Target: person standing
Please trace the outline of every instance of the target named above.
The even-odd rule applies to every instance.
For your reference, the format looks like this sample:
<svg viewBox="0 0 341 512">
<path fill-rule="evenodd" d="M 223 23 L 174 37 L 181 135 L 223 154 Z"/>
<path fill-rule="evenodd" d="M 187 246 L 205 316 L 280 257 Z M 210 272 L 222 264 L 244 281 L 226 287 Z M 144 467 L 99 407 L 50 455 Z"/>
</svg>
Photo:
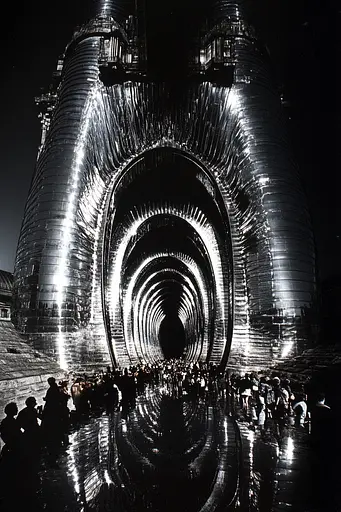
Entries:
<svg viewBox="0 0 341 512">
<path fill-rule="evenodd" d="M 325 402 L 325 393 L 319 393 L 315 404 L 312 408 L 311 413 L 311 432 L 313 439 L 317 445 L 324 445 L 329 438 L 332 425 L 331 426 L 332 413 L 331 409 Z"/>
<path fill-rule="evenodd" d="M 0 436 L 5 444 L 2 450 L 1 454 L 1 458 L 12 459 L 12 460 L 17 459 L 20 453 L 22 446 L 22 433 L 16 417 L 18 413 L 18 408 L 16 402 L 11 402 L 6 405 L 4 410 L 6 417 L 2 421 L 0 425 Z"/>
<path fill-rule="evenodd" d="M 64 439 L 63 422 L 63 408 L 64 406 L 60 389 L 54 377 L 50 377 L 48 380 L 49 387 L 44 398 L 45 404 L 42 415 L 42 426 L 43 435 L 46 447 L 49 454 L 49 461 L 52 467 L 57 467 L 57 458 L 62 443 Z"/>
<path fill-rule="evenodd" d="M 306 399 L 307 399 L 306 395 L 301 395 L 303 396 L 298 396 L 298 400 L 293 404 L 292 409 L 295 415 L 295 422 L 296 426 L 304 427 L 305 420 L 307 415 L 307 404 Z"/>
<path fill-rule="evenodd" d="M 2 421 L 0 425 L 0 437 L 5 444 L 0 455 L 0 508 L 8 500 L 9 510 L 14 510 L 15 508 L 13 503 L 16 499 L 22 478 L 22 433 L 16 418 L 18 412 L 18 408 L 16 402 L 10 402 L 5 407 L 4 411 L 6 416 Z"/>
<path fill-rule="evenodd" d="M 25 454 L 31 459 L 35 459 L 39 457 L 41 440 L 40 437 L 40 426 L 38 420 L 39 416 L 36 407 L 37 403 L 35 397 L 30 396 L 25 400 L 26 407 L 21 410 L 18 415 L 17 419 L 18 427 L 24 431 L 23 436 L 24 450 Z"/>
</svg>

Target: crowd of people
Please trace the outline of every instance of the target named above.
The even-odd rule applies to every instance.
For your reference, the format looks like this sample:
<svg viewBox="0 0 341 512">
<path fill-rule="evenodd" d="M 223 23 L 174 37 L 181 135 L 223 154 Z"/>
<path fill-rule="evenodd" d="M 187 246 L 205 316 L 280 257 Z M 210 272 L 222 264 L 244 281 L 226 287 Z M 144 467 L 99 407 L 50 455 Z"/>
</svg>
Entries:
<svg viewBox="0 0 341 512">
<path fill-rule="evenodd" d="M 314 435 L 322 435 L 321 427 L 327 422 L 331 410 L 325 403 L 325 397 L 321 394 L 317 396 L 313 404 L 309 406 L 305 386 L 292 385 L 289 379 L 263 373 L 237 374 L 223 371 L 217 366 L 201 362 L 189 363 L 182 359 L 170 359 L 151 365 L 142 364 L 121 370 L 112 371 L 109 366 L 105 371 L 90 375 L 75 376 L 70 383 L 66 381 L 57 382 L 52 376 L 48 380 L 48 389 L 44 398 L 44 406 L 38 406 L 35 397 L 27 397 L 26 406 L 19 412 L 16 403 L 12 402 L 6 405 L 5 410 L 6 418 L 0 423 L 0 437 L 5 444 L 1 452 L 0 465 L 23 460 L 38 461 L 42 451 L 46 449 L 46 460 L 53 466 L 56 462 L 60 449 L 68 445 L 70 427 L 91 414 L 106 413 L 121 410 L 123 416 L 135 405 L 136 396 L 144 392 L 146 386 L 159 386 L 163 392 L 175 398 L 223 400 L 230 403 L 235 413 L 263 431 L 270 420 L 280 426 L 297 424 L 298 429 L 313 426 Z"/>
<path fill-rule="evenodd" d="M 281 377 L 275 374 L 267 375 L 261 372 L 257 374 L 253 373 L 245 374 L 232 374 L 229 379 L 230 394 L 238 404 L 241 415 L 255 428 L 259 428 L 262 433 L 271 425 L 280 445 L 284 427 L 294 427 L 304 429 L 310 434 L 313 444 L 318 447 L 324 444 L 326 436 L 330 435 L 333 418 L 331 409 L 325 402 L 326 398 L 324 393 L 315 389 L 310 389 L 308 382 L 304 384 L 297 382 L 292 382 L 286 377 Z"/>
</svg>

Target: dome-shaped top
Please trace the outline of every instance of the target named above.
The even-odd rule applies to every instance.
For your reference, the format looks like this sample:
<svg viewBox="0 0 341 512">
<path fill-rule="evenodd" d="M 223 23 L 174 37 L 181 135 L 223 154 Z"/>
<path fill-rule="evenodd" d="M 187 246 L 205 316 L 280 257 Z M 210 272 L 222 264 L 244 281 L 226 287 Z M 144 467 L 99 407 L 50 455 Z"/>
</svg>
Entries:
<svg viewBox="0 0 341 512">
<path fill-rule="evenodd" d="M 13 274 L 11 273 L 6 271 L 0 270 L 0 293 L 10 294 L 12 293 L 13 283 Z"/>
</svg>

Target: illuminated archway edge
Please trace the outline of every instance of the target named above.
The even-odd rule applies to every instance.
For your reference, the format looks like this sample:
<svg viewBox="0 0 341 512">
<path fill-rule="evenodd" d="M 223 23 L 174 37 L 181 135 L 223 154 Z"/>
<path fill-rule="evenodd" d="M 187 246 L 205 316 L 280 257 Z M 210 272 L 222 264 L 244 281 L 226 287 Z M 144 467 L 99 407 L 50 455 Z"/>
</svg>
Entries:
<svg viewBox="0 0 341 512">
<path fill-rule="evenodd" d="M 121 319 L 120 294 L 122 270 L 127 247 L 131 239 L 142 226 L 145 222 L 158 215 L 166 215 L 180 218 L 189 224 L 200 237 L 209 257 L 210 262 L 213 274 L 217 298 L 217 322 L 221 328 L 221 336 L 216 335 L 214 343 L 220 346 L 219 361 L 211 361 L 219 364 L 225 350 L 227 342 L 227 313 L 224 309 L 224 296 L 229 292 L 223 278 L 223 268 L 221 258 L 219 251 L 219 244 L 214 231 L 203 213 L 196 206 L 194 218 L 190 216 L 190 208 L 182 207 L 174 207 L 160 204 L 155 213 L 146 211 L 138 213 L 142 216 L 138 218 L 129 226 L 122 226 L 121 232 L 116 244 L 110 251 L 114 255 L 109 264 L 109 287 L 105 294 L 106 306 L 109 306 L 110 321 L 111 325 L 116 325 Z M 115 353 L 115 346 L 116 340 L 114 340 L 113 347 L 115 359 L 117 359 L 117 353 Z M 129 362 L 128 352 L 126 364 Z"/>
<path fill-rule="evenodd" d="M 186 261 L 186 256 L 182 254 L 171 254 L 164 252 L 147 257 L 132 276 L 123 299 L 124 329 L 129 355 L 133 354 L 140 360 L 145 359 L 143 355 L 144 351 L 141 342 L 141 337 L 146 339 L 146 333 L 144 333 L 142 299 L 142 295 L 150 282 L 157 276 L 167 272 L 176 274 L 182 277 L 191 290 L 193 295 L 199 303 L 203 326 L 203 333 L 196 332 L 199 343 L 197 349 L 189 347 L 188 357 L 192 359 L 193 353 L 197 355 L 198 360 L 203 350 L 207 356 L 208 344 L 208 328 L 209 324 L 208 291 L 199 268 L 193 259 L 191 262 Z M 178 269 L 166 265 L 156 270 L 153 264 L 162 261 L 169 264 L 170 259 L 177 260 L 183 264 L 187 270 L 189 277 Z M 154 345 L 157 345 L 158 326 L 154 326 L 150 339 Z M 183 325 L 185 330 L 187 317 L 179 311 L 179 317 Z M 141 283 L 135 296 L 133 292 L 139 279 L 143 279 Z M 140 274 L 146 274 L 146 267 L 150 267 L 150 272 L 145 276 Z M 153 313 L 149 311 L 149 320 Z M 190 305 L 195 306 L 193 300 Z M 148 315 L 148 309 L 145 314 Z M 130 306 L 134 303 L 134 307 Z M 157 307 L 158 303 L 154 305 Z"/>
<path fill-rule="evenodd" d="M 124 327 L 125 337 L 129 354 L 134 353 L 132 342 L 132 334 L 130 325 L 127 321 L 128 310 L 125 306 L 125 297 L 128 297 L 129 308 L 134 296 L 133 287 L 138 291 L 143 284 L 148 275 L 156 269 L 160 269 L 165 265 L 169 265 L 173 267 L 181 268 L 184 275 L 191 277 L 192 281 L 198 289 L 198 296 L 203 297 L 207 303 L 204 309 L 205 313 L 205 318 L 208 319 L 208 307 L 210 312 L 209 322 L 205 323 L 205 342 L 204 353 L 207 354 L 208 349 L 212 334 L 214 325 L 216 300 L 213 276 L 213 271 L 205 248 L 201 243 L 201 239 L 192 240 L 193 245 L 196 243 L 199 250 L 197 257 L 200 256 L 200 264 L 195 258 L 186 253 L 180 252 L 174 249 L 164 248 L 151 253 L 137 258 L 131 268 L 129 261 L 135 249 L 143 239 L 143 235 L 139 234 L 132 244 L 131 251 L 124 263 L 125 270 L 123 279 L 124 285 L 121 296 L 121 309 L 126 311 Z M 191 230 L 186 236 L 193 236 L 195 230 Z M 153 224 L 150 228 L 152 233 L 155 226 Z M 180 222 L 185 225 L 185 221 L 181 219 Z M 144 228 L 144 233 L 147 237 L 148 234 Z M 154 221 L 157 228 L 158 222 Z M 134 311 L 136 302 L 134 302 Z M 128 346 L 130 343 L 130 351 Z"/>
<path fill-rule="evenodd" d="M 165 285 L 175 281 L 182 289 L 180 300 L 179 317 L 186 331 L 186 324 L 190 324 L 191 330 L 193 333 L 193 325 L 198 323 L 198 320 L 202 315 L 201 309 L 198 304 L 198 300 L 193 293 L 193 286 L 189 279 L 181 284 L 174 276 L 181 277 L 183 281 L 185 276 L 171 268 L 166 268 L 160 273 L 169 275 L 160 281 L 155 279 L 159 273 L 153 274 L 148 281 L 154 279 L 155 283 L 150 283 L 150 285 L 142 297 L 142 289 L 139 297 L 140 307 L 138 308 L 136 321 L 137 327 L 137 337 L 140 347 L 141 360 L 155 363 L 163 357 L 162 350 L 159 341 L 159 332 L 162 320 L 166 317 L 163 307 L 163 298 L 165 294 Z M 196 344 L 201 346 L 199 333 L 196 329 Z"/>
<path fill-rule="evenodd" d="M 121 318 L 119 298 L 122 266 L 130 240 L 136 235 L 145 222 L 158 215 L 174 216 L 186 222 L 198 235 L 209 257 L 217 297 L 217 311 L 221 318 L 220 327 L 220 333 L 214 341 L 215 351 L 211 345 L 205 353 L 214 354 L 209 361 L 219 364 L 226 364 L 232 340 L 234 300 L 233 298 L 234 282 L 232 262 L 232 243 L 227 210 L 215 176 L 211 174 L 197 158 L 172 143 L 156 144 L 136 157 L 123 168 L 119 176 L 112 180 L 112 185 L 109 189 L 108 199 L 101 219 L 106 227 L 104 238 L 104 260 L 102 268 L 102 294 L 105 328 L 109 348 L 115 365 L 126 365 L 131 361 L 123 339 L 124 333 L 114 340 L 111 334 L 110 324 L 115 325 Z M 175 211 L 172 211 L 172 205 L 164 205 L 160 203 L 156 208 L 156 212 L 151 214 L 147 208 L 143 212 L 143 207 L 131 213 L 132 223 L 123 229 L 120 241 L 112 252 L 116 255 L 110 262 L 106 262 L 105 257 L 108 251 L 111 230 L 115 220 L 116 202 L 117 192 L 128 175 L 133 172 L 136 165 L 143 161 L 146 155 L 153 151 L 169 151 L 189 161 L 197 171 L 195 178 L 199 180 L 206 190 L 216 208 L 227 235 L 225 241 L 228 245 L 228 254 L 222 256 L 229 261 L 227 278 L 224 278 L 222 261 L 220 251 L 221 247 L 210 224 L 202 211 L 196 206 L 174 206 Z M 106 284 L 108 274 L 110 282 L 108 288 Z M 117 352 L 117 342 L 122 346 Z M 121 360 L 123 352 L 125 356 L 125 361 Z M 134 177 L 129 182 L 133 181 Z"/>
</svg>

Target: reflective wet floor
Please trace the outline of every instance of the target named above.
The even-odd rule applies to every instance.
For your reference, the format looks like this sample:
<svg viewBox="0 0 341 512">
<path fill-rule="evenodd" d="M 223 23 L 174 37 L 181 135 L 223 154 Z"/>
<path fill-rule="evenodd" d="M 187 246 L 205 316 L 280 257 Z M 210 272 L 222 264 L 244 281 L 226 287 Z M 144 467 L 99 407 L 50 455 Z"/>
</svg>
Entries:
<svg viewBox="0 0 341 512">
<path fill-rule="evenodd" d="M 59 455 L 57 467 L 51 467 L 44 457 L 35 470 L 32 466 L 18 468 L 17 477 L 4 492 L 1 510 L 96 511 L 130 512 L 147 510 L 180 512 L 246 510 L 274 511 L 291 510 L 306 512 L 341 510 L 341 502 L 337 485 L 338 474 L 332 464 L 323 465 L 311 449 L 307 433 L 290 427 L 278 433 L 273 425 L 264 435 L 247 422 L 234 420 L 224 398 L 198 397 L 192 400 L 188 396 L 172 397 L 165 388 L 150 388 L 136 399 L 136 406 L 86 419 L 72 429 L 69 446 Z"/>
</svg>

